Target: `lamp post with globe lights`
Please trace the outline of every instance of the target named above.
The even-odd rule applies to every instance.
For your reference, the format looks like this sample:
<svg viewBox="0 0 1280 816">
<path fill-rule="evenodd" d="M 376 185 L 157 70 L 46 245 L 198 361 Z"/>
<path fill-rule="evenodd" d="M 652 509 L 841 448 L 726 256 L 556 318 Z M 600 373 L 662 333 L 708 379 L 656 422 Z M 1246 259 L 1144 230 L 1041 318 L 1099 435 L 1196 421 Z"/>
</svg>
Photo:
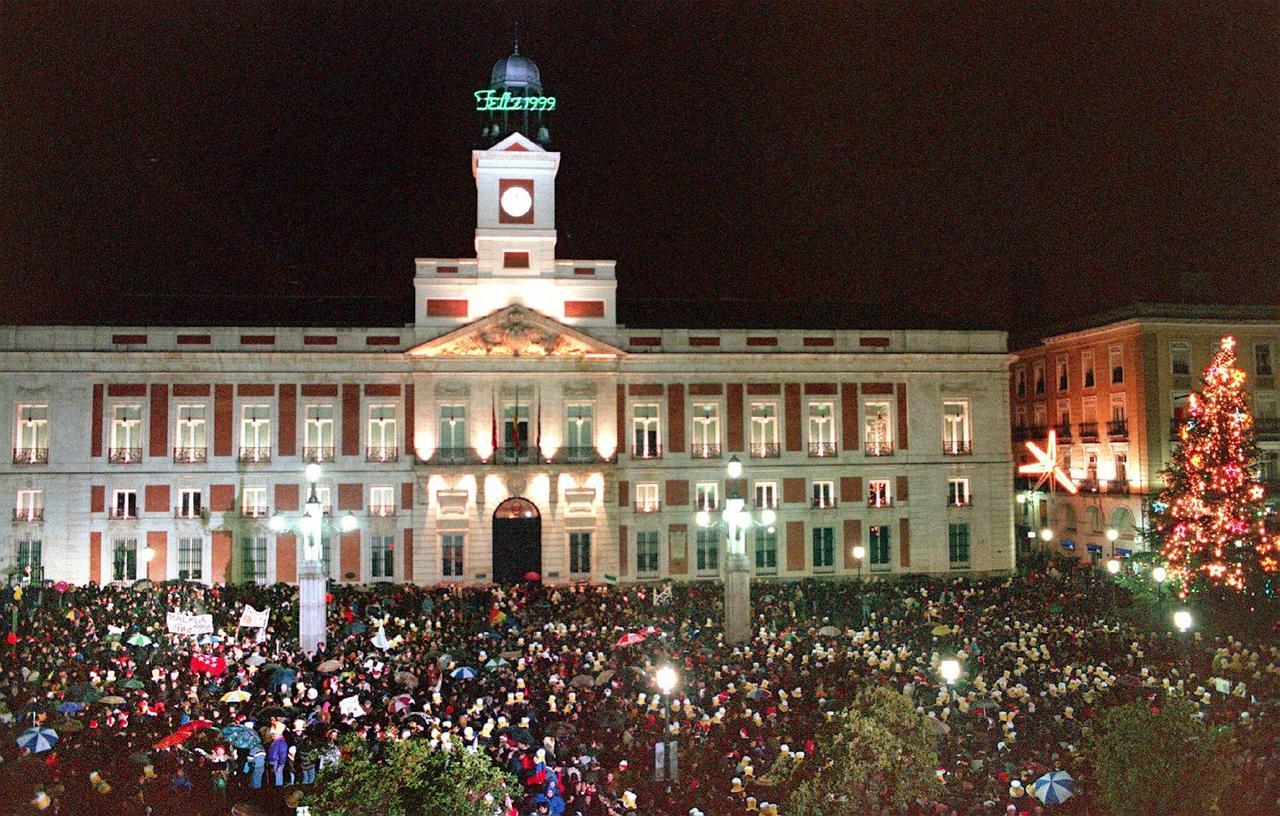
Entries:
<svg viewBox="0 0 1280 816">
<path fill-rule="evenodd" d="M 1155 566 L 1151 572 L 1152 580 L 1156 583 L 1157 591 L 1157 602 L 1159 611 L 1163 609 L 1163 597 L 1162 592 L 1163 584 L 1168 577 L 1167 570 L 1164 566 Z"/>
<path fill-rule="evenodd" d="M 292 520 L 278 512 L 270 518 L 269 527 L 276 534 L 295 528 L 302 538 L 301 558 L 298 569 L 299 605 L 299 646 L 304 653 L 314 653 L 325 640 L 327 611 L 326 594 L 328 576 L 325 569 L 323 539 L 325 525 L 324 508 L 317 495 L 316 485 L 321 475 L 321 467 L 313 462 L 304 469 L 309 488 L 309 494 L 300 517 Z M 356 529 L 358 522 L 354 515 L 347 513 L 342 516 L 336 528 L 342 532 L 350 532 Z"/>
<path fill-rule="evenodd" d="M 655 682 L 663 696 L 663 716 L 664 726 L 662 742 L 662 755 L 664 775 L 667 786 L 667 792 L 670 793 L 672 784 L 678 777 L 677 743 L 671 732 L 670 720 L 671 694 L 678 682 L 678 674 L 670 664 L 662 664 L 655 673 Z"/>
<path fill-rule="evenodd" d="M 708 510 L 699 510 L 695 518 L 699 527 L 723 526 L 727 531 L 727 552 L 724 585 L 724 634 L 726 642 L 731 644 L 744 642 L 749 638 L 751 626 L 750 582 L 751 572 L 745 551 L 746 531 L 753 526 L 764 527 L 772 531 L 776 522 L 776 512 L 771 508 L 763 508 L 757 519 L 746 508 L 745 500 L 734 489 L 727 497 L 719 520 L 714 520 Z M 727 463 L 727 474 L 730 479 L 739 479 L 743 471 L 742 463 L 735 454 Z"/>
<path fill-rule="evenodd" d="M 939 673 L 945 685 L 952 685 L 959 679 L 961 672 L 961 667 L 959 661 L 954 658 L 948 658 L 942 660 L 939 665 Z"/>
<path fill-rule="evenodd" d="M 1179 609 L 1174 612 L 1173 617 L 1173 623 L 1181 633 L 1187 632 L 1191 627 L 1193 623 L 1193 619 L 1190 611 L 1185 609 Z"/>
</svg>

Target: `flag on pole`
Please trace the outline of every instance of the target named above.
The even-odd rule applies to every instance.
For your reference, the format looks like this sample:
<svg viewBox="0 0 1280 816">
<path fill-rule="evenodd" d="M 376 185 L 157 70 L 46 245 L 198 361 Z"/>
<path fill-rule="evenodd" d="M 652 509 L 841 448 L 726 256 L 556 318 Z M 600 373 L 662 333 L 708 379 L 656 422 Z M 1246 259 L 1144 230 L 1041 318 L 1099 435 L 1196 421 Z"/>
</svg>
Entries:
<svg viewBox="0 0 1280 816">
<path fill-rule="evenodd" d="M 541 409 L 540 388 L 537 394 L 537 417 L 536 434 L 535 447 L 540 453 L 542 434 Z"/>
<path fill-rule="evenodd" d="M 498 446 L 498 423 L 496 411 L 496 399 L 491 392 L 491 406 L 492 416 L 491 439 L 491 448 L 496 453 Z"/>
</svg>

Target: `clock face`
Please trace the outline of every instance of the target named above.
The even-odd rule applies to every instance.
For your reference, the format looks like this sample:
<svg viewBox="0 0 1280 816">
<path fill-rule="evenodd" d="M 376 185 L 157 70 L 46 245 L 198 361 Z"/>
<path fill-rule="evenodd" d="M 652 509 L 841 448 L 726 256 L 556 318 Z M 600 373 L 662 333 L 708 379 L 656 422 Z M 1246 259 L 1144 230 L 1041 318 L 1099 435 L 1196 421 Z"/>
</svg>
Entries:
<svg viewBox="0 0 1280 816">
<path fill-rule="evenodd" d="M 516 218 L 522 217 L 530 211 L 533 202 L 529 190 L 522 186 L 510 186 L 502 193 L 500 201 L 502 209 L 509 217 Z"/>
</svg>

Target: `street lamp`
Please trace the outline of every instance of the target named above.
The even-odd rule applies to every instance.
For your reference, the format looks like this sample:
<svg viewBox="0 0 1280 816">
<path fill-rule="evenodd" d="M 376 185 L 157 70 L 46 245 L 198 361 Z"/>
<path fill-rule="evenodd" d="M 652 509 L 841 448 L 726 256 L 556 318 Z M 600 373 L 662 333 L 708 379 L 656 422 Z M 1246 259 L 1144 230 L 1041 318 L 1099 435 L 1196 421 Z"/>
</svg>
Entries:
<svg viewBox="0 0 1280 816">
<path fill-rule="evenodd" d="M 1157 597 L 1158 609 L 1162 609 L 1163 605 L 1163 596 L 1162 594 L 1163 584 L 1168 577 L 1166 568 L 1163 566 L 1157 566 L 1152 569 L 1151 574 L 1152 580 L 1156 583 L 1157 589 Z"/>
<path fill-rule="evenodd" d="M 743 471 L 743 466 L 739 458 L 734 454 L 730 459 L 727 466 L 727 472 L 729 477 L 735 479 L 740 478 Z"/>
<path fill-rule="evenodd" d="M 744 642 L 749 638 L 751 625 L 750 582 L 751 573 L 745 552 L 745 538 L 747 529 L 753 526 L 764 526 L 772 532 L 776 519 L 776 512 L 770 508 L 763 509 L 758 520 L 746 508 L 746 502 L 735 489 L 730 491 L 725 501 L 720 520 L 713 520 L 710 512 L 705 508 L 697 512 L 695 520 L 699 527 L 724 526 L 728 532 L 724 588 L 724 634 L 726 642 L 730 644 Z M 731 457 L 727 465 L 727 476 L 732 479 L 740 478 L 744 469 L 737 455 Z"/>
<path fill-rule="evenodd" d="M 657 669 L 655 676 L 656 683 L 663 696 L 664 732 L 662 741 L 663 753 L 664 774 L 667 784 L 667 792 L 670 793 L 672 782 L 676 781 L 678 774 L 678 762 L 676 758 L 676 740 L 672 737 L 670 724 L 671 694 L 678 682 L 678 674 L 670 664 L 664 664 Z"/>
<path fill-rule="evenodd" d="M 1107 528 L 1105 535 L 1107 540 L 1114 543 L 1119 537 L 1119 531 L 1114 528 Z"/>
<path fill-rule="evenodd" d="M 1048 542 L 1052 540 L 1054 536 L 1054 533 L 1052 529 L 1045 527 L 1040 532 L 1040 536 L 1043 541 Z"/>
<path fill-rule="evenodd" d="M 941 661 L 939 667 L 939 672 L 945 684 L 950 685 L 955 683 L 958 679 L 961 673 L 961 667 L 959 661 L 953 658 L 949 658 Z"/>
<path fill-rule="evenodd" d="M 1106 570 L 1113 576 L 1117 575 L 1121 568 L 1121 564 L 1119 560 L 1113 557 L 1106 562 Z"/>
<path fill-rule="evenodd" d="M 1192 626 L 1193 621 L 1190 611 L 1185 609 L 1179 609 L 1173 613 L 1173 620 L 1174 624 L 1180 631 L 1184 633 Z"/>
</svg>

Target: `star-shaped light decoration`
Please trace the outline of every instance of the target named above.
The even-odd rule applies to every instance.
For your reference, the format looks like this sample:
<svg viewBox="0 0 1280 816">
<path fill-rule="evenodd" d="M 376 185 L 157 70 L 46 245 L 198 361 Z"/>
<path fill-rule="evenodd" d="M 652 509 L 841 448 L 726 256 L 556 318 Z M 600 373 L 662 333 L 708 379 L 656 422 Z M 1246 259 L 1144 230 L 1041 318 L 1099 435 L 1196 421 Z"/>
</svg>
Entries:
<svg viewBox="0 0 1280 816">
<path fill-rule="evenodd" d="M 1079 487 L 1059 463 L 1055 430 L 1049 430 L 1046 448 L 1042 449 L 1032 441 L 1025 442 L 1027 448 L 1038 461 L 1019 467 L 1019 473 L 1023 475 L 1039 475 L 1036 490 L 1052 479 L 1070 494 L 1078 494 Z"/>
</svg>

